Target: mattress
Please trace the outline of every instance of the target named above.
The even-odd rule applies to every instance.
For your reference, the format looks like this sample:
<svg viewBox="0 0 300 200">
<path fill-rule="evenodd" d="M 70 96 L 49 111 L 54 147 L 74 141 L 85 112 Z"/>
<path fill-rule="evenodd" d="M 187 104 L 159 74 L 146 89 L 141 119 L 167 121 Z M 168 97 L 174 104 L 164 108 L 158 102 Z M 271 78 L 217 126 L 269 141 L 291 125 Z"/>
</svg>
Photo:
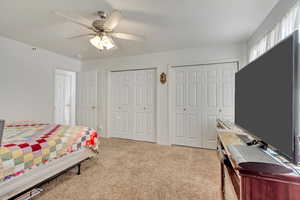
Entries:
<svg viewBox="0 0 300 200">
<path fill-rule="evenodd" d="M 6 124 L 4 130 L 2 144 L 0 148 L 0 181 L 4 181 L 25 173 L 30 170 L 46 163 L 77 151 L 83 148 L 88 148 L 98 153 L 98 134 L 95 130 L 82 126 L 71 126 L 55 124 L 28 122 L 20 122 L 16 123 Z"/>
</svg>

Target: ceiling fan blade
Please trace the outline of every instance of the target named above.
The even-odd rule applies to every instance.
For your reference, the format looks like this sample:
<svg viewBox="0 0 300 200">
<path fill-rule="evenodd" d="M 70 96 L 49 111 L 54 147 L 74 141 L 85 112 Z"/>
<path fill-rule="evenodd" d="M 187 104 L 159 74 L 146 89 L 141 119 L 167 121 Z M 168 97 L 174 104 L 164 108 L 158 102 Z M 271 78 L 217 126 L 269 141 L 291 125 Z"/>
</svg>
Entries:
<svg viewBox="0 0 300 200">
<path fill-rule="evenodd" d="M 81 22 L 76 19 L 73 18 L 62 13 L 56 11 L 52 12 L 56 15 L 66 19 L 71 22 L 75 24 L 79 25 L 90 30 L 95 31 L 93 27 L 84 23 Z"/>
<path fill-rule="evenodd" d="M 128 40 L 143 41 L 144 41 L 144 38 L 143 37 L 131 34 L 123 33 L 112 33 L 111 36 L 116 38 Z"/>
<path fill-rule="evenodd" d="M 112 30 L 117 26 L 122 18 L 122 15 L 120 11 L 116 10 L 115 9 L 107 19 L 104 24 L 105 29 Z"/>
<path fill-rule="evenodd" d="M 83 37 L 94 36 L 97 34 L 89 33 L 89 34 L 75 35 L 77 36 L 66 37 L 66 39 L 75 39 Z"/>
</svg>

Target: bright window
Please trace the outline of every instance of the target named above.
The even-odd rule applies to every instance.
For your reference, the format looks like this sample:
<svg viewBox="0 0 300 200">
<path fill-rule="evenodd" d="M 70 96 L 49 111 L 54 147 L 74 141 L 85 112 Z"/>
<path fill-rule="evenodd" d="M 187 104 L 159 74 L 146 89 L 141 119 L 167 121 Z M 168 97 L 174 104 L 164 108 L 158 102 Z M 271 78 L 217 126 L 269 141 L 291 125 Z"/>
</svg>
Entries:
<svg viewBox="0 0 300 200">
<path fill-rule="evenodd" d="M 249 59 L 250 62 L 254 60 L 260 56 L 292 33 L 299 27 L 299 20 L 300 14 L 298 17 L 298 12 L 300 11 L 300 7 L 297 3 L 283 18 L 277 25 L 260 40 L 250 48 L 250 52 Z"/>
</svg>

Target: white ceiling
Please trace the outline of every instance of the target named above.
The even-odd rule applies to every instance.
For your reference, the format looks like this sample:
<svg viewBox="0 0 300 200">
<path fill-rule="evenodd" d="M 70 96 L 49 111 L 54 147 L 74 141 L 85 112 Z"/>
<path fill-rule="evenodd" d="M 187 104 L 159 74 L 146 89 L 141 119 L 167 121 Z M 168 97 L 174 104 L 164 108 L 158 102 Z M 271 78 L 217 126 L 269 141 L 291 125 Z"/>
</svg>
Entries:
<svg viewBox="0 0 300 200">
<path fill-rule="evenodd" d="M 118 56 L 135 55 L 153 52 L 159 52 L 177 49 L 192 48 L 198 47 L 202 45 L 235 43 L 245 42 L 268 14 L 279 0 L 20 0 L 0 0 L 0 35 L 26 43 L 36 47 L 44 48 L 57 53 L 72 57 L 84 59 L 92 59 L 110 56 Z M 143 42 L 116 40 L 119 49 L 106 52 L 100 52 L 89 44 L 88 38 L 84 38 L 72 40 L 65 39 L 65 37 L 86 33 L 86 30 L 65 20 L 53 14 L 52 11 L 59 11 L 84 21 L 90 22 L 97 17 L 95 13 L 99 10 L 110 11 L 113 9 L 120 9 L 124 17 L 115 31 L 129 33 L 133 33 L 144 36 L 146 40 Z"/>
</svg>

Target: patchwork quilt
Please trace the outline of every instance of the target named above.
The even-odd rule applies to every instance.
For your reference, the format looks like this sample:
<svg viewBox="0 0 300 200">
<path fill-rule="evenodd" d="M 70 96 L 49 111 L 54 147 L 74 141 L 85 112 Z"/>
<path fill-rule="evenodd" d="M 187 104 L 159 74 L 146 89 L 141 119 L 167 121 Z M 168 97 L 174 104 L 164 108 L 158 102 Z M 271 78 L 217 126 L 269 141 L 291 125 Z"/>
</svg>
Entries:
<svg viewBox="0 0 300 200">
<path fill-rule="evenodd" d="M 83 148 L 89 148 L 98 153 L 98 138 L 99 136 L 95 130 L 81 126 L 72 126 L 53 124 L 26 122 L 6 124 L 3 136 L 2 145 L 0 148 L 0 180 L 1 182 L 24 173 L 29 170 L 54 159 L 56 159 Z"/>
</svg>

